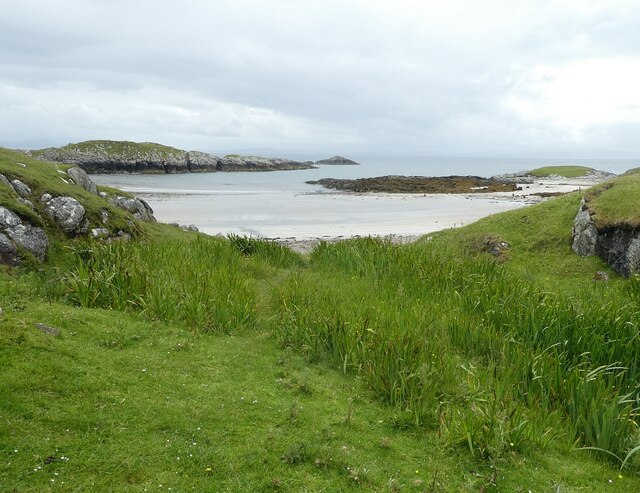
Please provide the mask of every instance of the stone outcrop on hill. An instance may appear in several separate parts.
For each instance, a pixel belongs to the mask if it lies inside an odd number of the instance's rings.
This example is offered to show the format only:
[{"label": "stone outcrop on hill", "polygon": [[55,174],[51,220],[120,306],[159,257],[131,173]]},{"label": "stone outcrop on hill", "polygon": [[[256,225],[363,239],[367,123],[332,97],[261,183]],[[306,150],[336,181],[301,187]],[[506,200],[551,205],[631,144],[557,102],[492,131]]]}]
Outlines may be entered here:
[{"label": "stone outcrop on hill", "polygon": [[573,224],[573,242],[572,247],[575,253],[582,256],[598,255],[615,271],[624,276],[629,276],[640,272],[640,230],[622,226],[610,227],[598,229],[591,217],[590,212],[583,198]]},{"label": "stone outcrop on hill", "polygon": [[76,165],[89,173],[176,173],[201,172],[298,170],[313,168],[313,164],[278,158],[269,158],[250,156],[231,156],[221,157],[197,151],[186,151],[156,144],[110,141],[89,141],[57,148],[49,148],[26,152],[32,156],[42,160]]},{"label": "stone outcrop on hill", "polygon": [[19,265],[21,258],[21,250],[25,250],[33,255],[39,260],[43,260],[48,246],[48,239],[44,230],[40,227],[35,227],[23,221],[20,217],[8,208],[0,206],[0,263],[11,265]]},{"label": "stone outcrop on hill", "polygon": [[[121,208],[131,215],[131,225],[135,219],[145,221],[156,221],[152,210],[146,202],[140,199],[119,196],[111,197],[102,192],[98,194],[97,187],[81,168],[71,168],[66,172],[67,182],[77,184],[82,191],[75,196],[54,196],[50,193],[43,193],[39,196],[33,191],[36,187],[18,179],[10,180],[0,173],[0,191],[13,199],[15,204],[24,204],[34,211],[29,214],[20,211],[20,207],[0,206],[0,264],[15,266],[20,264],[28,253],[41,262],[45,258],[49,244],[47,232],[56,229],[68,236],[90,235],[96,238],[102,238],[107,241],[130,238],[130,234],[120,230],[109,231],[109,205]],[[82,202],[82,195],[85,191],[98,195],[105,200],[105,206],[99,219],[94,218],[92,223]]]}]

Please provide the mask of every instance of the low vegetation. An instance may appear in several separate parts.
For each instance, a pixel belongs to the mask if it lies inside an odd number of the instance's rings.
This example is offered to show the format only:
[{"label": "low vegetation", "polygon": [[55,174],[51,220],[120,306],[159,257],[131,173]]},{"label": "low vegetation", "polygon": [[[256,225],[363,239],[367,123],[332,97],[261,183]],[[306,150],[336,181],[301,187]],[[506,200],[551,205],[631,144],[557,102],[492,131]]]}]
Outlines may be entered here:
[{"label": "low vegetation", "polygon": [[140,224],[137,241],[113,244],[96,241],[56,239],[46,265],[0,270],[0,353],[2,361],[0,384],[0,490],[5,491],[409,491],[413,492],[478,491],[637,491],[640,487],[638,417],[640,285],[636,279],[594,283],[593,272],[606,269],[596,258],[580,259],[570,252],[570,229],[581,196],[572,193],[539,205],[487,218],[464,228],[442,232],[411,245],[395,246],[383,240],[365,239],[319,245],[305,258],[275,243],[244,237],[212,238],[157,224]]},{"label": "low vegetation", "polygon": [[586,176],[595,171],[593,168],[581,166],[548,166],[535,169],[528,172],[529,175],[537,177],[545,177],[556,176],[568,178],[573,178]]},{"label": "low vegetation", "polygon": [[615,180],[606,182],[590,189],[586,195],[587,204],[593,220],[599,228],[625,226],[631,228],[640,228],[640,173],[626,173]]},{"label": "low vegetation", "polygon": [[[148,155],[152,154],[160,158],[165,158],[181,156],[186,152],[170,146],[155,143],[122,141],[100,140],[91,140],[77,143],[72,143],[58,149],[62,152],[77,152],[100,155],[106,155],[118,157],[126,159],[134,159],[142,155]],[[46,149],[31,151],[33,155],[37,156],[48,150]]]}]

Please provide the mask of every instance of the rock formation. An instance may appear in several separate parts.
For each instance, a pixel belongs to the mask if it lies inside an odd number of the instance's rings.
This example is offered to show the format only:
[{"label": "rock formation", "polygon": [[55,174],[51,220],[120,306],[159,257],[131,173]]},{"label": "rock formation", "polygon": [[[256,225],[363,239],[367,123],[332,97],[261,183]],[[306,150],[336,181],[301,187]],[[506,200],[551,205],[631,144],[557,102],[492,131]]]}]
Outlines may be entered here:
[{"label": "rock formation", "polygon": [[316,164],[327,165],[359,165],[360,163],[346,158],[341,156],[333,156],[333,157],[317,161],[316,160]]},{"label": "rock formation", "polygon": [[598,255],[614,270],[624,276],[629,276],[640,272],[640,230],[623,226],[615,226],[598,229],[590,214],[583,198],[573,224],[573,242],[572,247],[575,253],[582,256]]},{"label": "rock formation", "polygon": [[186,151],[157,144],[120,141],[88,141],[57,148],[49,148],[26,152],[34,157],[42,160],[76,165],[89,173],[177,173],[196,172],[292,170],[313,168],[312,164],[285,159],[248,156],[233,156],[219,157],[199,151]]},{"label": "rock formation", "polygon": [[[0,264],[15,266],[20,264],[29,255],[40,261],[44,260],[49,246],[49,238],[47,233],[56,230],[68,236],[90,235],[107,241],[127,239],[132,235],[122,230],[109,229],[110,217],[117,212],[109,207],[118,207],[130,214],[129,222],[133,224],[134,219],[145,221],[156,221],[152,210],[146,202],[140,199],[121,196],[109,196],[103,192],[98,193],[96,185],[81,168],[70,168],[66,173],[59,171],[69,179],[61,177],[65,182],[77,184],[77,193],[54,196],[59,188],[49,188],[41,182],[30,182],[19,172],[0,175],[0,190],[8,199],[0,209]],[[104,208],[96,210],[94,203],[92,217],[87,210],[89,196],[87,192],[97,196],[104,200]],[[27,205],[31,211],[26,211],[20,204]],[[43,193],[43,188],[48,191]]]}]

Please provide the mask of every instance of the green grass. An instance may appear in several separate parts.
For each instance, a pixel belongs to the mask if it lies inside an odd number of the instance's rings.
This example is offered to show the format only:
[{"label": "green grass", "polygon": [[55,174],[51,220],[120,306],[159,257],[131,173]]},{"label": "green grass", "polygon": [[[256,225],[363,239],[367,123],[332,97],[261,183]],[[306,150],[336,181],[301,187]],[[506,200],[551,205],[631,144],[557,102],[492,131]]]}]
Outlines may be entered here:
[{"label": "green grass", "polygon": [[529,174],[536,177],[558,176],[568,178],[572,178],[586,176],[595,169],[582,166],[545,166],[547,167],[542,167],[529,171]]},{"label": "green grass", "polygon": [[[460,491],[639,491],[640,461],[637,419],[640,372],[639,306],[640,281],[616,278],[604,284],[593,283],[593,272],[605,269],[599,260],[578,258],[570,250],[570,230],[581,196],[571,193],[542,204],[486,218],[467,227],[438,233],[420,242],[399,247],[382,240],[366,239],[319,245],[305,258],[274,243],[246,237],[211,238],[159,224],[137,224],[138,240],[123,245],[55,237],[46,265],[0,270],[0,488],[4,491],[365,491],[455,492]],[[0,169],[11,177],[22,176],[38,190],[68,191],[55,166],[44,165],[11,153],[0,155]],[[509,246],[497,259],[485,252],[487,244],[505,241]],[[36,328],[40,323],[60,331],[55,337]],[[15,206],[15,197],[3,193],[3,198]]]},{"label": "green grass", "polygon": [[591,188],[586,195],[587,204],[594,221],[599,228],[615,227],[619,226],[631,228],[640,228],[640,173],[627,173],[612,180]]},{"label": "green grass", "polygon": [[[449,437],[447,431],[434,425],[416,427],[403,409],[378,402],[365,374],[359,376],[354,365],[332,371],[323,357],[314,361],[273,338],[281,321],[264,315],[253,329],[226,331],[234,335],[213,335],[184,323],[152,320],[138,310],[86,309],[55,301],[55,286],[42,287],[42,272],[25,273],[3,270],[0,298],[4,313],[0,326],[2,369],[0,411],[0,484],[2,491],[142,491],[146,490],[275,491],[487,491],[634,491],[639,479],[625,471],[620,479],[616,470],[556,440],[540,450],[507,446],[500,457],[490,458]],[[462,371],[467,389],[459,398],[485,413],[482,380]],[[264,282],[263,260],[240,256],[246,281],[257,286]],[[60,336],[51,336],[36,329],[37,322],[59,329]],[[228,251],[217,260],[228,261],[237,254]],[[475,425],[469,421],[455,425],[461,430]],[[442,418],[457,423],[459,418],[443,413]]]},{"label": "green grass", "polygon": [[[116,156],[132,159],[151,154],[162,158],[175,157],[179,157],[185,154],[185,151],[176,148],[155,143],[151,143],[145,142],[141,143],[126,141],[98,140],[91,140],[78,143],[69,144],[60,148],[61,151],[66,151]],[[31,151],[36,156],[42,153],[44,150]]]}]

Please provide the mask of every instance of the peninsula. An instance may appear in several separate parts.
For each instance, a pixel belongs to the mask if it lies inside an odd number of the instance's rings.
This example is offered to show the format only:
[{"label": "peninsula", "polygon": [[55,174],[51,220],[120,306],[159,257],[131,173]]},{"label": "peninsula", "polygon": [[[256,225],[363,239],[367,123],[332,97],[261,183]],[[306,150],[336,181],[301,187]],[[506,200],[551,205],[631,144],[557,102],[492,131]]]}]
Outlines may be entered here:
[{"label": "peninsula", "polygon": [[88,173],[140,173],[159,174],[201,172],[273,171],[280,170],[298,170],[315,168],[312,163],[295,161],[287,159],[251,156],[229,155],[222,157],[199,151],[187,151],[155,143],[140,143],[127,141],[91,140],[59,147],[54,147],[37,150],[25,151],[30,155],[41,160],[77,165]]}]

